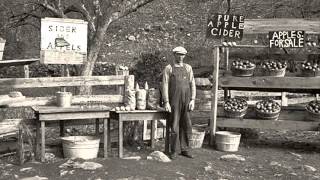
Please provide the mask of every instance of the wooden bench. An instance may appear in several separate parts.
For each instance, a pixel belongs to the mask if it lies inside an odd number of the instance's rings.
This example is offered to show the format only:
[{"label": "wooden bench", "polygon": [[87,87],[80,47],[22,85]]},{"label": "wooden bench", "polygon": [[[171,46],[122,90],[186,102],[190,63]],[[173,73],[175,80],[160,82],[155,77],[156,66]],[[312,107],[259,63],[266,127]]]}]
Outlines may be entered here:
[{"label": "wooden bench", "polygon": [[[84,76],[62,77],[52,77],[30,78],[6,78],[0,79],[0,89],[3,91],[22,91],[26,89],[36,90],[40,88],[54,88],[58,87],[63,88],[68,87],[91,86],[122,86],[126,89],[133,89],[134,85],[134,75],[128,75],[120,76],[116,75],[112,75],[108,76]],[[37,138],[36,136],[37,147],[39,147],[40,141],[39,139],[41,136],[41,160],[44,161],[45,135],[44,137],[45,129],[45,122],[50,122],[55,121],[55,117],[47,118],[43,118],[39,116],[39,108],[43,107],[55,107],[52,109],[59,109],[56,105],[56,99],[54,94],[38,97],[26,97],[23,101],[6,103],[6,106],[11,107],[31,106],[37,114],[36,120],[37,128]],[[105,104],[124,104],[124,91],[121,95],[117,92],[114,94],[110,94],[104,91],[103,94],[87,95],[74,95],[72,98],[72,105],[90,102],[97,102]],[[74,120],[80,117],[70,115],[70,112],[63,115],[56,116],[56,121],[59,121],[60,125],[60,134],[63,135],[63,129],[64,127],[62,122],[66,120]],[[93,111],[86,114],[80,114],[86,117],[81,118],[79,119],[96,118],[102,118],[94,116],[97,112]],[[109,118],[109,109],[103,109],[105,112],[103,118]],[[36,157],[39,158],[39,148],[36,148]],[[66,112],[67,110],[60,107],[60,111]],[[108,153],[105,149],[105,155]],[[69,110],[74,108],[72,106]]]}]

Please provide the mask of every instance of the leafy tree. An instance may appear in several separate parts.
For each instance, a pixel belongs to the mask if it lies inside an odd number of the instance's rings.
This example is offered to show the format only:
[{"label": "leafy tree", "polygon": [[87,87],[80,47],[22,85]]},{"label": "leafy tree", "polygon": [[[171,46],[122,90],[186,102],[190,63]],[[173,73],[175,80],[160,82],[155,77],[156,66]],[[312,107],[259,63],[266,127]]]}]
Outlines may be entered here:
[{"label": "leafy tree", "polygon": [[[136,11],[141,7],[153,1],[154,0],[80,0],[29,0],[15,1],[7,0],[0,3],[0,8],[6,10],[10,15],[10,21],[5,27],[16,27],[26,25],[30,25],[39,29],[40,27],[40,19],[43,17],[72,18],[81,18],[88,22],[89,31],[88,32],[88,49],[87,62],[82,67],[80,71],[80,75],[85,76],[91,76],[96,61],[109,26],[114,22],[126,16],[131,13]],[[79,92],[88,93],[83,87]],[[15,8],[6,8],[8,5]]]}]

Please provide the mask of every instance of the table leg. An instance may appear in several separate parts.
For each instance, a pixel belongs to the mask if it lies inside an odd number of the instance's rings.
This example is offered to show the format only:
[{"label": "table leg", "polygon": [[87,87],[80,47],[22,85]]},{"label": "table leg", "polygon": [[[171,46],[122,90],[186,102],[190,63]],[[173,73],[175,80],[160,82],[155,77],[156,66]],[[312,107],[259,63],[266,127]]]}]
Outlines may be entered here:
[{"label": "table leg", "polygon": [[108,135],[107,133],[108,143],[108,147],[107,151],[110,152],[111,152],[111,119],[108,119],[107,127]]},{"label": "table leg", "polygon": [[151,138],[150,136],[151,144],[151,145],[152,150],[155,146],[155,137],[156,127],[157,123],[156,125],[156,120],[152,120],[151,123]]},{"label": "table leg", "polygon": [[45,122],[43,121],[41,121],[41,162],[44,162],[45,160]]},{"label": "table leg", "polygon": [[36,160],[40,160],[40,134],[41,136],[40,131],[40,122],[41,121],[37,120],[36,125],[36,134],[35,145],[34,149],[35,155]]},{"label": "table leg", "polygon": [[61,137],[65,136],[64,129],[64,121],[60,120],[59,122],[60,130],[60,135]]},{"label": "table leg", "polygon": [[168,156],[170,152],[169,147],[170,149],[170,134],[169,123],[167,119],[166,124],[166,129],[165,144],[165,152]]},{"label": "table leg", "polygon": [[108,156],[108,142],[109,144],[108,139],[109,141],[108,137],[109,131],[108,131],[109,129],[108,124],[109,126],[109,121],[106,117],[106,119],[104,119],[104,158],[107,158]]},{"label": "table leg", "polygon": [[97,137],[99,134],[99,119],[97,118],[95,123],[96,127],[95,128],[95,133]]},{"label": "table leg", "polygon": [[118,133],[119,139],[119,148],[118,150],[119,158],[122,158],[123,156],[123,123],[121,119],[119,117],[119,129]]}]

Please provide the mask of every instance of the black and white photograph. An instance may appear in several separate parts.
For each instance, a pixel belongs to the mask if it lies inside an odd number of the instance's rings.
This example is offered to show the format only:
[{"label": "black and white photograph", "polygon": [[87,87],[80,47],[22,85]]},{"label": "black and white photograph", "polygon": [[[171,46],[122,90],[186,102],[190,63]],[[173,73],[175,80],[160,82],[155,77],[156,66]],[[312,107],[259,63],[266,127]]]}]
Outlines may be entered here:
[{"label": "black and white photograph", "polygon": [[0,180],[202,180],[320,180],[320,0],[0,0]]}]

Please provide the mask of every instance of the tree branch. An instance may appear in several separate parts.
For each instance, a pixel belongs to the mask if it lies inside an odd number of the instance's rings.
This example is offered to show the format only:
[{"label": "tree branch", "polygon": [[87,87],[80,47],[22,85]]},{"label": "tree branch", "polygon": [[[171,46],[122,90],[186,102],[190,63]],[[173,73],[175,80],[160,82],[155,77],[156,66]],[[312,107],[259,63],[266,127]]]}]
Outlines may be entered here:
[{"label": "tree branch", "polygon": [[55,6],[51,4],[46,0],[42,1],[44,2],[39,2],[39,1],[35,4],[37,4],[45,8],[46,9],[47,9],[52,12],[55,16],[62,18],[66,18],[66,15],[62,12],[64,11],[61,11],[57,8],[53,7]]},{"label": "tree branch", "polygon": [[120,11],[112,13],[111,20],[112,21],[119,19],[126,16],[127,15],[131,13],[136,11],[141,7],[155,0],[125,0],[127,1],[123,1],[122,5],[120,7]]}]

